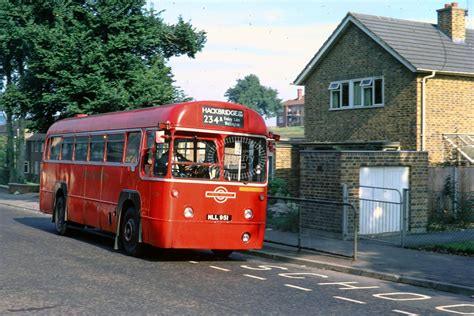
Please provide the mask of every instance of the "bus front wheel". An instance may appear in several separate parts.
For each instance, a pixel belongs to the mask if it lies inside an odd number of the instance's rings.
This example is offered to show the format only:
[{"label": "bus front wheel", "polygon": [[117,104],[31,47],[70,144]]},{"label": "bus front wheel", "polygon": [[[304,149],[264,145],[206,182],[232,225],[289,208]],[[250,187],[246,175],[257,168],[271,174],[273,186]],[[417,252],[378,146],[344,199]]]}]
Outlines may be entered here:
[{"label": "bus front wheel", "polygon": [[143,245],[139,241],[139,220],[138,213],[134,207],[130,207],[125,211],[121,227],[121,232],[120,232],[123,249],[127,255],[138,257],[142,255],[143,251]]},{"label": "bus front wheel", "polygon": [[67,234],[69,232],[67,220],[66,222],[65,217],[65,200],[63,196],[58,196],[60,197],[57,197],[55,206],[54,217],[55,227],[58,234],[63,236]]}]

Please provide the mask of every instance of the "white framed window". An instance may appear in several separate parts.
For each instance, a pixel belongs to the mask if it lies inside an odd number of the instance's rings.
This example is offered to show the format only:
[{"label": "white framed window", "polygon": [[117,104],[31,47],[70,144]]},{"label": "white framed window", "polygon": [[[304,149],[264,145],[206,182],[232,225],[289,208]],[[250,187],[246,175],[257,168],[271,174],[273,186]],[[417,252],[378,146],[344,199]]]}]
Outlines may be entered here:
[{"label": "white framed window", "polygon": [[40,162],[38,161],[34,161],[34,173],[35,175],[39,175],[40,169]]},{"label": "white framed window", "polygon": [[30,172],[30,162],[28,161],[24,161],[24,172],[25,174],[29,174]]},{"label": "white framed window", "polygon": [[372,77],[368,78],[363,78],[348,80],[344,80],[330,83],[328,89],[330,93],[330,110],[349,109],[373,107],[380,107],[384,105],[384,82],[383,77]]}]

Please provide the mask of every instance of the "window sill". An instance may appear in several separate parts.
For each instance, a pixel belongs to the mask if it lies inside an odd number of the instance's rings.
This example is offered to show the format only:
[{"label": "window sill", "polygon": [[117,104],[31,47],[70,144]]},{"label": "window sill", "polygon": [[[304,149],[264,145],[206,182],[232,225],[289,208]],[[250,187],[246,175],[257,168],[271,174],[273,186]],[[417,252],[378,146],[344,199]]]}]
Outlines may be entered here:
[{"label": "window sill", "polygon": [[368,109],[377,108],[383,108],[384,106],[384,104],[378,104],[380,105],[362,106],[354,106],[350,107],[334,108],[329,108],[329,111],[333,111],[350,110]]}]

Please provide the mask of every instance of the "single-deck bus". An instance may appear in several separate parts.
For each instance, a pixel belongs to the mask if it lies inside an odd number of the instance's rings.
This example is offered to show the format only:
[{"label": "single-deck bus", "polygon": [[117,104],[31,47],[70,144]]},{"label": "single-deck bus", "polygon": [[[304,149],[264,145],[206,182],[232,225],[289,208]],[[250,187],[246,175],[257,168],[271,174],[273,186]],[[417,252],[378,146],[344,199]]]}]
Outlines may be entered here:
[{"label": "single-deck bus", "polygon": [[241,105],[215,101],[199,101],[90,116],[80,115],[54,123],[47,132],[41,175],[40,204],[41,211],[51,215],[57,232],[63,236],[75,225],[97,228],[115,235],[115,247],[121,247],[127,255],[140,256],[144,244],[165,248],[210,249],[217,255],[228,256],[233,250],[262,248],[264,234],[267,186],[267,167],[268,135],[264,120],[257,112]]}]

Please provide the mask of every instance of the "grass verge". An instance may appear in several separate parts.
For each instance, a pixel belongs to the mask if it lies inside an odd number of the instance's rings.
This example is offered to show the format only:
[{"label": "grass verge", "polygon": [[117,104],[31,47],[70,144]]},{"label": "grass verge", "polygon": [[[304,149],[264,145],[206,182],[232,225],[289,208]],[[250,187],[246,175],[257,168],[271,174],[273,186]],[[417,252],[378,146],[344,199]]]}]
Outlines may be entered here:
[{"label": "grass verge", "polygon": [[420,249],[431,251],[446,253],[461,255],[470,256],[474,256],[474,241],[465,241],[461,242],[453,242],[449,243],[432,245],[423,247]]},{"label": "grass verge", "polygon": [[280,135],[283,138],[296,138],[294,137],[300,138],[304,137],[304,127],[300,126],[296,127],[286,127],[282,128],[274,127],[270,127],[270,130],[276,134]]}]

